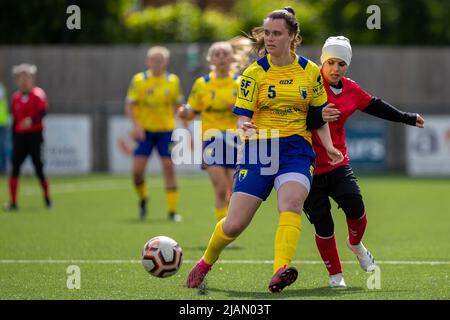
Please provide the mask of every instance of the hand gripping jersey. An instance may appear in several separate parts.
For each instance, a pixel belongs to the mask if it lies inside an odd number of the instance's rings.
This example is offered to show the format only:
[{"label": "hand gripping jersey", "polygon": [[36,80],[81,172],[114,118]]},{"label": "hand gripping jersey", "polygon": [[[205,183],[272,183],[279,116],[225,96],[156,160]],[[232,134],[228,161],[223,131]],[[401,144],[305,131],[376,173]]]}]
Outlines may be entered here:
[{"label": "hand gripping jersey", "polygon": [[357,110],[362,110],[367,107],[372,99],[372,97],[361,88],[357,83],[350,79],[343,77],[341,81],[343,86],[341,92],[336,94],[332,91],[329,84],[325,82],[324,86],[327,93],[329,103],[335,104],[334,108],[336,108],[341,111],[341,113],[337,121],[331,122],[329,124],[331,137],[334,145],[338,150],[340,150],[344,157],[343,161],[333,166],[328,163],[329,159],[320,139],[315,131],[313,131],[313,147],[316,154],[315,169],[315,174],[322,174],[330,171],[338,167],[348,164],[349,160],[345,138],[345,130],[344,125],[348,118]]},{"label": "hand gripping jersey", "polygon": [[327,104],[327,95],[324,89],[322,78],[318,66],[309,60],[291,53],[295,58],[292,64],[282,67],[273,65],[269,54],[255,62],[246,69],[240,79],[240,84],[237,101],[234,110],[235,114],[246,116],[251,118],[260,131],[264,129],[275,129],[279,130],[278,136],[269,132],[270,138],[280,137],[281,138],[296,135],[301,136],[311,144],[311,132],[306,129],[306,119],[308,112],[318,112]]},{"label": "hand gripping jersey", "polygon": [[[207,130],[212,129],[216,129],[220,131],[235,130],[237,123],[237,116],[232,112],[236,99],[238,87],[238,76],[230,74],[227,78],[217,78],[215,72],[210,73],[197,79],[194,84],[188,102],[192,110],[197,112],[201,112],[202,126],[203,133],[208,133]],[[212,134],[203,134],[203,140],[208,140]]]},{"label": "hand gripping jersey", "polygon": [[136,74],[133,78],[129,87],[127,95],[127,100],[134,103],[133,112],[139,124],[144,130],[152,132],[161,132],[170,131],[175,128],[174,105],[181,101],[181,91],[179,78],[174,74],[167,73],[161,76],[153,76],[150,70]]}]

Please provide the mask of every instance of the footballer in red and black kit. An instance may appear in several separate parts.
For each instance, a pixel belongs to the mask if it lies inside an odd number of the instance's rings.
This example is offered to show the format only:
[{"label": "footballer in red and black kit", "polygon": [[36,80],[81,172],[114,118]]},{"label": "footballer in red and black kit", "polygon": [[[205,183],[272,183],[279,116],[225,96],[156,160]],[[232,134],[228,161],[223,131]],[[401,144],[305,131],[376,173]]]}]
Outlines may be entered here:
[{"label": "footballer in red and black kit", "polygon": [[330,161],[317,133],[313,131],[313,146],[316,156],[313,182],[307,199],[304,205],[304,210],[309,220],[315,227],[315,242],[330,276],[330,287],[345,287],[341,264],[334,236],[334,224],[331,213],[330,197],[337,203],[339,208],[345,212],[348,230],[347,246],[356,256],[362,269],[367,272],[375,271],[376,264],[372,255],[364,246],[361,241],[367,224],[366,210],[357,180],[350,165],[346,146],[344,125],[347,120],[354,112],[358,110],[382,119],[406,124],[420,128],[424,128],[424,119],[417,113],[402,112],[388,103],[367,93],[354,80],[344,77],[351,60],[352,52],[350,41],[342,36],[328,38],[323,47],[321,58],[321,75],[327,95],[328,103],[334,104],[334,107],[326,107],[319,112],[308,115],[307,123],[308,129],[312,130],[321,126],[325,121],[329,123],[330,131],[333,144],[344,155],[344,160],[336,165],[331,165]]},{"label": "footballer in red and black kit", "polygon": [[44,90],[34,85],[33,81],[33,77],[36,72],[36,66],[27,64],[21,64],[13,68],[13,73],[19,90],[13,94],[11,102],[11,113],[13,121],[12,130],[13,143],[12,162],[12,168],[9,181],[10,202],[5,205],[4,209],[10,211],[18,209],[17,196],[19,182],[20,168],[29,154],[32,160],[36,176],[38,177],[42,189],[46,208],[50,208],[52,204],[49,193],[49,188],[48,181],[44,173],[42,156],[43,136],[43,132],[44,126],[42,121],[47,112],[48,103]]}]

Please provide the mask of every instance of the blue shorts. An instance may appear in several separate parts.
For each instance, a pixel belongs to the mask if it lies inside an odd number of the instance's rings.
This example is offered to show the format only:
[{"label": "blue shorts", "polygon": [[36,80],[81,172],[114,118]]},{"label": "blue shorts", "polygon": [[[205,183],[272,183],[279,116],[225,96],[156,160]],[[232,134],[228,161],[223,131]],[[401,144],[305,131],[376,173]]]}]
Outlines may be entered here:
[{"label": "blue shorts", "polygon": [[239,140],[239,136],[228,133],[222,132],[222,134],[211,138],[211,140],[203,142],[202,154],[203,158],[202,169],[205,169],[209,166],[220,166],[225,168],[234,169],[236,168],[237,160],[238,148]]},{"label": "blue shorts", "polygon": [[[278,190],[281,185],[288,181],[295,181],[304,185],[309,192],[313,177],[315,155],[312,148],[311,144],[302,137],[297,135],[284,138],[260,140],[256,143],[255,141],[245,143],[243,154],[236,169],[234,179],[233,192],[239,192],[251,195],[265,201],[270,194],[273,187]],[[267,162],[270,157],[270,163]]]},{"label": "blue shorts", "polygon": [[161,157],[171,157],[172,137],[172,131],[164,132],[153,132],[145,131],[145,140],[135,140],[138,144],[134,152],[134,156],[150,156],[155,145],[158,151],[158,152]]}]

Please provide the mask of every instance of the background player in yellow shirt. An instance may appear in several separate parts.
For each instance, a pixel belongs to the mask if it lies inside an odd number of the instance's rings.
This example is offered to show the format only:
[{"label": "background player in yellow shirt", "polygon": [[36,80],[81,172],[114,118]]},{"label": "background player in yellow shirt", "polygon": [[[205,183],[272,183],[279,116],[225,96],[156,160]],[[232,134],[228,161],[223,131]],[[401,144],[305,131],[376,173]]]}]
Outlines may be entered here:
[{"label": "background player in yellow shirt", "polygon": [[201,113],[202,125],[203,152],[204,158],[202,168],[206,169],[213,185],[215,194],[215,215],[218,222],[226,216],[229,198],[231,194],[233,177],[236,164],[237,151],[236,144],[238,136],[232,133],[236,130],[237,116],[232,112],[236,99],[238,87],[238,78],[237,71],[239,56],[235,56],[234,48],[230,42],[216,42],[208,49],[207,60],[211,66],[212,71],[204,76],[198,78],[195,82],[188,100],[188,104],[179,108],[179,115],[181,119],[190,121],[194,119],[197,114]]},{"label": "background player in yellow shirt", "polygon": [[[234,111],[238,116],[238,127],[245,135],[258,140],[247,140],[243,146],[243,158],[236,171],[233,193],[231,197],[227,216],[217,224],[204,255],[189,273],[186,285],[190,288],[196,288],[202,283],[206,275],[218,258],[222,250],[238,236],[249,224],[260,205],[269,195],[273,187],[278,191],[279,222],[275,238],[274,273],[269,285],[270,292],[279,292],[296,280],[298,273],[296,269],[289,265],[293,259],[300,236],[300,215],[310,188],[314,166],[314,154],[311,143],[311,132],[306,129],[306,116],[312,112],[319,112],[327,103],[327,97],[318,66],[305,58],[297,56],[294,51],[300,42],[299,27],[293,9],[289,7],[271,12],[265,19],[262,27],[252,30],[256,40],[255,49],[257,53],[263,52],[264,56],[248,67],[240,78],[240,87]],[[343,160],[342,154],[333,146],[327,123],[317,131],[333,164]],[[270,149],[272,163],[268,164],[264,163],[262,153]],[[277,162],[276,170],[265,170],[272,167],[273,162]],[[255,155],[259,156],[257,162],[251,160]]]},{"label": "background player in yellow shirt", "polygon": [[175,174],[171,156],[171,140],[172,132],[175,127],[175,118],[174,114],[180,103],[182,97],[179,80],[176,75],[167,72],[170,55],[169,50],[164,47],[157,46],[149,49],[146,62],[148,69],[135,75],[132,80],[126,97],[126,113],[133,125],[132,134],[137,143],[133,156],[133,175],[134,183],[139,199],[139,214],[141,219],[145,218],[147,211],[148,192],[145,180],[145,171],[148,160],[155,146],[161,158],[166,190],[166,198],[168,210],[168,218],[174,221],[180,221],[181,217],[177,212],[178,195]]}]

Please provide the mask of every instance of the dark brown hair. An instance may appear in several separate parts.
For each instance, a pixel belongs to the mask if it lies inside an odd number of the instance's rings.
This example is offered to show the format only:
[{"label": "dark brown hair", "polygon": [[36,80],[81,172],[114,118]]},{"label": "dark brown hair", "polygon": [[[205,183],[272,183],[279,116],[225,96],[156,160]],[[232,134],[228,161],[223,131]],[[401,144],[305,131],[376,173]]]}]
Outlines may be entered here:
[{"label": "dark brown hair", "polygon": [[[264,20],[265,21],[268,19],[280,19],[284,20],[290,35],[295,33],[295,37],[291,44],[291,50],[295,51],[295,50],[300,44],[302,40],[300,33],[300,27],[298,22],[296,18],[294,9],[290,7],[284,7],[283,9],[275,10],[269,13]],[[251,37],[254,41],[253,51],[259,56],[262,56],[266,54],[264,39],[264,30],[263,26],[253,28],[251,33]]]}]

